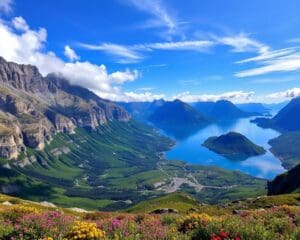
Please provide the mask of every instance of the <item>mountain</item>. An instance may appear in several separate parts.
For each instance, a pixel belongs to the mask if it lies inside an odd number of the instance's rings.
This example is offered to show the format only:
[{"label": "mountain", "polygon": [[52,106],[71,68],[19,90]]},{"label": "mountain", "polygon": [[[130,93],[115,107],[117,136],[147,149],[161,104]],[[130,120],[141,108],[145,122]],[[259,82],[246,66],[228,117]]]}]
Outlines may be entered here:
[{"label": "mountain", "polygon": [[283,131],[300,131],[300,97],[298,97],[293,99],[274,116],[274,117],[270,119],[264,118],[258,118],[253,121],[254,122],[258,124],[259,126],[267,128],[274,128]]},{"label": "mountain", "polygon": [[197,111],[206,115],[209,116],[211,112],[215,105],[215,102],[194,102],[196,103],[191,103],[191,104]]},{"label": "mountain", "polygon": [[156,124],[163,125],[204,125],[210,122],[201,114],[197,112],[194,108],[187,104],[179,100],[175,100],[171,102],[167,102],[160,107],[156,109],[152,115],[150,115],[149,120]]},{"label": "mountain", "polygon": [[222,135],[218,137],[210,137],[202,144],[210,150],[229,158],[234,159],[240,159],[242,160],[252,156],[262,155],[266,152],[263,147],[256,145],[243,135],[239,133],[235,132],[229,132],[229,133]]},{"label": "mountain", "polygon": [[300,192],[300,164],[285,173],[282,174],[277,176],[273,181],[269,182],[268,183],[268,194],[270,195],[274,195],[290,193]]},{"label": "mountain", "polygon": [[300,97],[298,97],[293,99],[284,107],[278,113],[272,120],[274,121],[275,125],[282,129],[289,131],[295,131],[300,130]]},{"label": "mountain", "polygon": [[270,109],[271,112],[277,113],[290,102],[288,101],[282,101],[284,102],[274,103],[265,103],[262,105],[268,109]]},{"label": "mountain", "polygon": [[115,102],[120,106],[121,106],[128,112],[129,112],[134,119],[142,121],[147,121],[147,120],[152,113],[159,107],[163,105],[166,102],[162,99],[158,100],[155,100],[151,102]]},{"label": "mountain", "polygon": [[169,134],[173,136],[178,139],[182,139],[198,131],[202,127],[210,123],[210,120],[205,116],[197,111],[190,105],[179,100],[175,100],[171,102],[166,102],[162,106],[157,108],[149,117],[149,121]]},{"label": "mountain", "polygon": [[269,143],[271,147],[270,151],[281,161],[283,166],[288,170],[294,167],[299,164],[300,164],[300,133],[299,131],[297,132],[286,132],[281,135],[278,137],[270,140]]},{"label": "mountain", "polygon": [[236,104],[236,106],[240,109],[245,112],[251,113],[259,115],[268,115],[270,110],[261,103],[245,103],[241,104]]},{"label": "mountain", "polygon": [[125,110],[109,101],[100,98],[88,90],[78,86],[71,86],[68,81],[53,74],[43,78],[36,67],[28,65],[21,65],[7,61],[0,57],[0,129],[1,133],[0,142],[0,156],[7,158],[15,158],[28,147],[30,148],[43,149],[45,144],[49,143],[54,135],[59,132],[64,132],[73,133],[76,127],[88,127],[94,129],[100,125],[114,120],[126,122],[130,120],[130,116]]},{"label": "mountain", "polygon": [[247,117],[255,115],[259,115],[259,114],[251,110],[250,104],[248,107],[244,107],[245,110],[240,109],[238,106],[229,101],[225,100],[220,100],[216,102],[199,102],[191,103],[192,106],[199,112],[206,116],[213,121],[228,121],[235,120],[235,119]]},{"label": "mountain", "polygon": [[217,121],[227,121],[236,119],[241,118],[248,117],[254,114],[250,113],[248,113],[241,110],[237,107],[231,102],[226,100],[219,100],[221,101],[217,101],[211,110],[209,114],[209,116],[216,120]]}]

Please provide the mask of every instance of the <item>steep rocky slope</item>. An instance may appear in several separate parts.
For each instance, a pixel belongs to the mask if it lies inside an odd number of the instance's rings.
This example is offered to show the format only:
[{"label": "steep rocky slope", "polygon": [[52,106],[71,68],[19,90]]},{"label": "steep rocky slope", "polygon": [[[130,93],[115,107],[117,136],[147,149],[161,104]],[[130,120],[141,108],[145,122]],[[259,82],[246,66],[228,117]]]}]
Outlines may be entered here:
[{"label": "steep rocky slope", "polygon": [[28,147],[38,149],[42,149],[46,143],[50,142],[53,135],[59,132],[64,132],[73,133],[76,127],[87,127],[93,129],[100,125],[112,120],[124,121],[128,121],[130,118],[129,114],[122,108],[109,101],[100,98],[87,89],[77,86],[70,85],[68,81],[55,74],[48,75],[47,77],[43,77],[35,66],[27,65],[21,65],[6,61],[0,57],[0,157],[7,158],[15,158]]}]

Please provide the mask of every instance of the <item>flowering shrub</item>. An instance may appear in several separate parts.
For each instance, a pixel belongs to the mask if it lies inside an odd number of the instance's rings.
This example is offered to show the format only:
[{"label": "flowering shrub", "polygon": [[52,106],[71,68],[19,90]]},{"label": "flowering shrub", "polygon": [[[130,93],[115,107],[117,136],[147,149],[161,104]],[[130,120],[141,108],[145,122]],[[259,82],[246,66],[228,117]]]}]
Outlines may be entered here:
[{"label": "flowering shrub", "polygon": [[5,219],[8,220],[14,221],[26,214],[38,214],[39,212],[39,210],[37,208],[29,206],[20,205],[16,205],[9,208],[3,213]]},{"label": "flowering shrub", "polygon": [[189,215],[183,220],[183,221],[180,225],[179,230],[183,232],[186,232],[194,229],[202,225],[203,226],[207,225],[211,220],[212,222],[212,217],[204,213],[199,214],[197,213],[193,213]]},{"label": "flowering shrub", "polygon": [[97,228],[97,227],[96,223],[86,222],[76,221],[74,224],[74,225],[70,231],[66,236],[67,239],[70,240],[76,240],[74,239],[83,240],[93,240],[104,239],[105,237],[105,232]]},{"label": "flowering shrub", "polygon": [[107,213],[97,212],[85,214],[77,213],[70,213],[66,214],[58,211],[39,210],[33,207],[27,206],[17,205],[13,207],[5,206],[0,207],[0,239],[11,240],[97,240],[105,239],[123,240],[156,240],[160,239],[169,240],[186,239],[205,240],[300,240],[300,207],[283,206],[275,207],[265,210],[254,210],[242,211],[235,215],[227,213],[223,213],[219,214],[210,212],[210,215],[205,213],[177,214],[167,214],[159,215],[145,214]]}]

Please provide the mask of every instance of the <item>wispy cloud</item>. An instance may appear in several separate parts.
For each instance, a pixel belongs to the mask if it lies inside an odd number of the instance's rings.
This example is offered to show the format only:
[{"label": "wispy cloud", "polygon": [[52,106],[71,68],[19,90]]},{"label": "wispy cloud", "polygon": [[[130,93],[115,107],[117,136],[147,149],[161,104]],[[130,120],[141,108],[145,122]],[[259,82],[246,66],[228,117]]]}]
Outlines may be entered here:
[{"label": "wispy cloud", "polygon": [[144,92],[147,91],[145,92],[151,91],[155,89],[154,87],[140,87],[142,88],[137,88],[138,91],[142,91]]},{"label": "wispy cloud", "polygon": [[236,73],[235,76],[238,77],[246,77],[262,75],[270,73],[279,72],[288,72],[300,70],[300,52],[296,51],[285,51],[285,53],[284,54],[282,50],[281,54],[272,54],[259,55],[255,58],[242,60],[241,62],[245,62],[254,61],[258,64],[262,65],[262,66],[245,70]]},{"label": "wispy cloud", "polygon": [[142,0],[144,1],[136,0],[129,0],[130,3],[139,10],[147,13],[153,17],[141,25],[145,28],[158,28],[156,27],[163,28],[161,27],[166,28],[168,29],[168,33],[173,34],[178,30],[178,23],[174,16],[171,15],[169,11],[161,0]]},{"label": "wispy cloud", "polygon": [[290,82],[294,81],[299,80],[299,77],[297,76],[286,76],[282,77],[278,77],[262,78],[257,78],[250,81],[252,83],[258,84],[275,83],[279,83]]},{"label": "wispy cloud", "polygon": [[[187,50],[198,51],[202,52],[207,51],[210,47],[214,45],[214,43],[210,41],[206,41],[186,41],[168,42],[148,43],[132,45],[126,46],[128,45],[122,45],[110,43],[104,43],[96,45],[83,43],[78,43],[79,46],[88,50],[101,51],[106,53],[115,57],[116,62],[125,64],[130,63],[134,63],[142,61],[144,58],[144,54],[141,52],[147,52],[155,50],[167,50],[172,51]],[[158,67],[166,66],[165,64],[163,65],[152,65]]]},{"label": "wispy cloud", "polygon": [[220,37],[214,37],[214,38],[216,42],[222,45],[226,45],[232,47],[233,51],[236,52],[256,52],[262,54],[263,54],[269,51],[269,46],[266,45],[248,36],[248,34],[242,33],[239,34],[230,36]]},{"label": "wispy cloud", "polygon": [[122,63],[135,63],[141,61],[143,58],[143,56],[132,48],[132,47],[125,46],[111,43],[104,43],[96,45],[83,43],[79,43],[78,45],[86,49],[90,50],[99,51],[103,51],[106,53],[115,57],[117,62]]},{"label": "wispy cloud", "polygon": [[[233,52],[254,52],[259,54],[259,56],[252,58],[240,61],[237,63],[242,63],[270,58],[272,56],[268,46],[250,37],[247,34],[241,33],[240,34],[222,37],[212,36],[207,39],[200,39],[177,41],[154,42],[129,45],[123,45],[112,43],[91,44],[79,43],[79,46],[89,50],[93,50],[102,51],[114,56],[116,61],[120,63],[134,63],[142,61],[145,57],[145,54],[156,50],[161,51],[183,51],[210,52],[210,50],[217,46],[227,46],[231,48]],[[293,50],[291,48],[272,53],[275,56],[281,56]]]},{"label": "wispy cloud", "polygon": [[300,38],[291,38],[293,39],[288,39],[287,42],[290,43],[300,43]]},{"label": "wispy cloud", "polygon": [[71,61],[79,60],[80,58],[76,53],[70,46],[66,45],[64,49],[64,55]]},{"label": "wispy cloud", "polygon": [[141,50],[145,49],[149,49],[153,50],[157,49],[158,50],[189,50],[202,51],[206,50],[215,44],[214,43],[214,42],[207,40],[196,40],[194,41],[185,41],[169,42],[149,43],[135,46],[137,47],[135,48],[140,48]]},{"label": "wispy cloud", "polygon": [[235,91],[231,92],[227,92],[219,94],[192,94],[188,91],[187,91],[174,96],[173,95],[173,99],[179,99],[186,102],[187,102],[209,101],[228,100],[238,103],[243,102],[248,102],[255,93],[253,92]]},{"label": "wispy cloud", "polygon": [[13,9],[13,5],[14,1],[12,0],[0,0],[0,16],[1,14],[2,13],[7,14],[11,13]]},{"label": "wispy cloud", "polygon": [[292,48],[287,48],[271,51],[267,51],[257,56],[238,61],[236,63],[242,64],[243,63],[256,62],[268,60],[272,60],[272,59],[288,55],[294,53],[296,48],[294,47],[290,47]]},{"label": "wispy cloud", "polygon": [[273,93],[266,96],[267,98],[280,99],[288,98],[292,98],[300,96],[300,88],[293,88],[291,89],[290,89],[278,92]]}]

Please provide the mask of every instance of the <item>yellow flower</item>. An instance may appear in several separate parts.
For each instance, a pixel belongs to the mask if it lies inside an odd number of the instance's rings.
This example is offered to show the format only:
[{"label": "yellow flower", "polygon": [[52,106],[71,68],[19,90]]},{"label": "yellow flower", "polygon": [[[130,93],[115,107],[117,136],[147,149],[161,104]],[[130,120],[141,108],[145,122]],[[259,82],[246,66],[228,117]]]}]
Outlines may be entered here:
[{"label": "yellow flower", "polygon": [[105,232],[97,228],[97,227],[96,223],[95,223],[76,221],[73,226],[71,231],[67,234],[67,239],[72,240],[76,239],[81,240],[94,240],[103,239],[105,236]]}]

